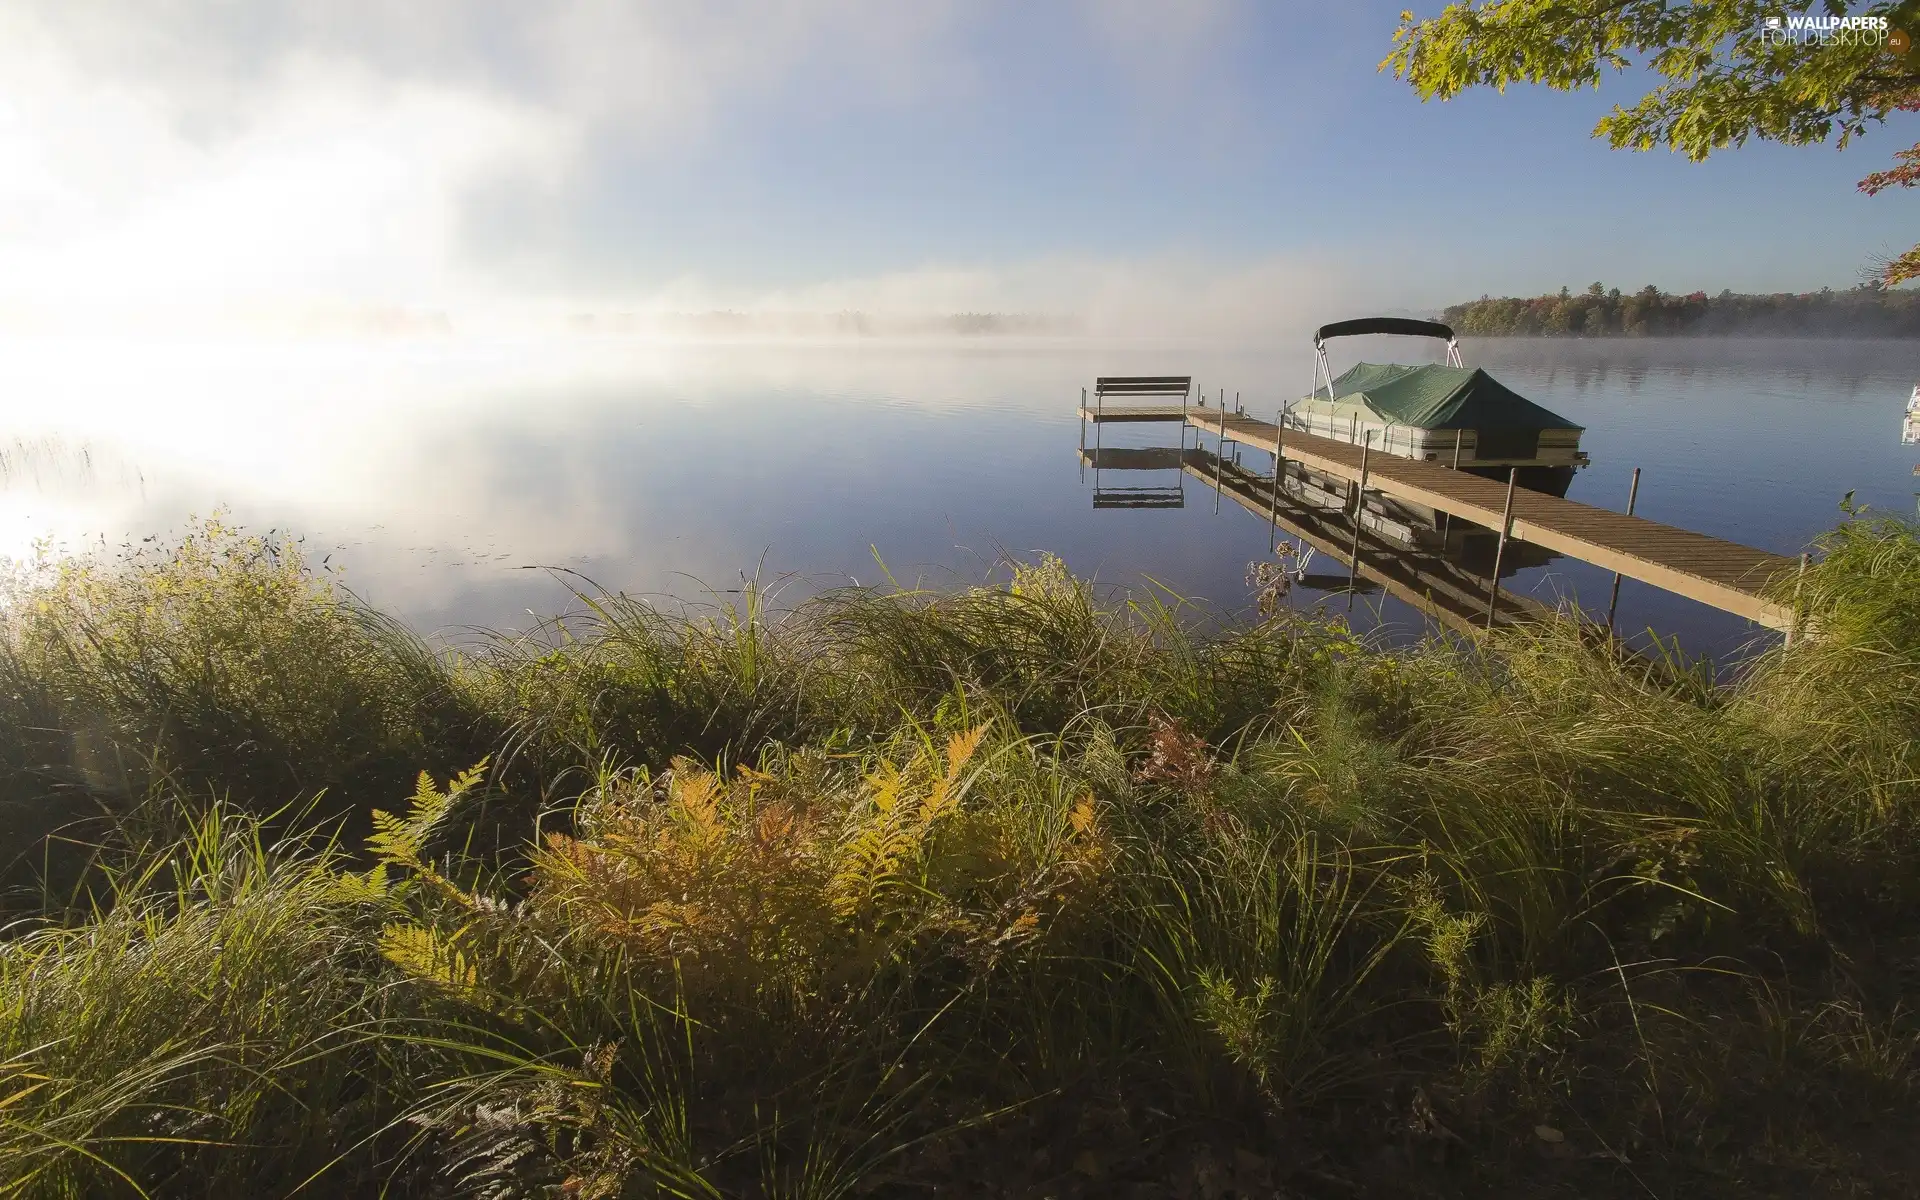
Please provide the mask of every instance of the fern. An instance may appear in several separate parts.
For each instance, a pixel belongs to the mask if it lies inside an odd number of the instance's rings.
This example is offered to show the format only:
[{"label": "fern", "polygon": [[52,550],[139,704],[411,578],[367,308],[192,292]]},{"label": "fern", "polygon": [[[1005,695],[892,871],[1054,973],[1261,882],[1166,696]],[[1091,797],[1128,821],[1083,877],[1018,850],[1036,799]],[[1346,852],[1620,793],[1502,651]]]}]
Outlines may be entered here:
[{"label": "fern", "polygon": [[929,833],[937,822],[957,808],[966,791],[964,769],[981,744],[988,729],[986,723],[949,738],[944,771],[934,778],[918,804],[902,805],[917,768],[924,770],[924,758],[919,756],[905,769],[886,759],[867,778],[876,820],[861,826],[846,842],[831,887],[833,909],[845,919],[873,910],[883,895],[901,885],[908,870],[919,862]]},{"label": "fern", "polygon": [[335,876],[330,887],[331,898],[344,904],[377,903],[388,898],[391,891],[387,862],[380,862],[365,873],[345,871]]},{"label": "fern", "polygon": [[471,905],[472,898],[441,875],[424,857],[427,843],[461,800],[483,782],[488,759],[484,758],[474,766],[454,776],[443,791],[426,771],[420,773],[404,819],[377,808],[370,817],[373,828],[366,845],[378,864],[365,878],[365,890],[385,892],[385,867],[390,866],[406,868],[441,891]]},{"label": "fern", "polygon": [[379,945],[382,955],[414,978],[433,985],[468,1003],[479,1003],[482,998],[477,967],[454,941],[427,927],[410,924],[389,924],[382,929]]}]

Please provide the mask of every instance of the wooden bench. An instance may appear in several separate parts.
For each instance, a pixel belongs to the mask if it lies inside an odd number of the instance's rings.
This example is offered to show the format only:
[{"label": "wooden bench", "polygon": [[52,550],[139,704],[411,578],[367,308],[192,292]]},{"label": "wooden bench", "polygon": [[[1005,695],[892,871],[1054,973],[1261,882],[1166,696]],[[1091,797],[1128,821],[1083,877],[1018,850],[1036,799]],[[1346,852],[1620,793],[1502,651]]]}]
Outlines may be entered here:
[{"label": "wooden bench", "polygon": [[[1086,450],[1086,427],[1090,420],[1094,425],[1097,456],[1102,424],[1108,421],[1175,421],[1181,423],[1181,455],[1185,447],[1185,424],[1192,391],[1192,376],[1103,377],[1097,377],[1090,403],[1087,390],[1083,388],[1080,409],[1080,442],[1082,450]],[[1096,461],[1096,492],[1099,488],[1100,463]],[[1109,407],[1109,398],[1129,402]],[[1141,400],[1160,400],[1161,404],[1140,404]],[[1177,468],[1180,460],[1176,456],[1173,465]]]},{"label": "wooden bench", "polygon": [[[1083,415],[1098,422],[1106,419],[1108,398],[1135,402],[1143,400],[1178,400],[1178,405],[1166,404],[1152,406],[1145,412],[1133,404],[1115,407],[1115,419],[1183,419],[1192,394],[1192,380],[1190,376],[1145,376],[1141,377],[1098,377],[1092,392],[1092,407],[1088,408],[1088,397],[1084,389],[1082,400]],[[1168,411],[1178,411],[1178,416],[1168,415]]]}]

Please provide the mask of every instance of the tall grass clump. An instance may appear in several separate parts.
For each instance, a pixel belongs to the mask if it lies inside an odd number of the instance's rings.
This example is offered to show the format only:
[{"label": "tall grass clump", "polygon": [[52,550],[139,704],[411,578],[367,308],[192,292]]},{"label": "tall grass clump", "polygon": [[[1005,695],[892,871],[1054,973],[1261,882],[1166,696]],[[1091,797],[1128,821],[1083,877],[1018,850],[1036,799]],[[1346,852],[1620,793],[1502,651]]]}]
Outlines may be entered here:
[{"label": "tall grass clump", "polygon": [[[1295,613],[1229,620],[1161,594],[1103,595],[1048,558],[1013,569],[1008,583],[944,593],[847,589],[779,608],[765,592],[681,610],[599,595],[528,634],[433,650],[315,577],[292,549],[215,527],[129,559],[52,566],[16,587],[6,612],[4,799],[46,818],[14,835],[34,865],[5,941],[0,1097],[0,1182],[20,1194],[421,1191],[445,1196],[838,1196],[939,1191],[1008,1195],[1901,1194],[1920,1049],[1914,809],[1920,718],[1920,532],[1855,513],[1777,597],[1802,615],[1803,637],[1757,650],[1727,679],[1629,650],[1569,620],[1393,647]],[[355,819],[345,843],[279,831],[338,826],[319,789]],[[95,806],[92,825],[61,824],[59,801]],[[82,857],[66,878],[46,870],[56,844]]]},{"label": "tall grass clump", "polygon": [[[321,812],[351,813],[402,785],[424,761],[440,767],[445,747],[489,740],[479,715],[461,708],[444,660],[399,624],[359,604],[310,567],[295,539],[250,536],[215,519],[201,523],[173,544],[151,541],[118,553],[36,563],[15,571],[0,616],[0,670],[12,733],[0,741],[0,794],[40,833],[61,827],[58,818],[133,811],[141,797],[164,783],[175,797],[232,795],[263,812],[324,795]],[[0,849],[17,862],[34,848],[14,843]]]},{"label": "tall grass clump", "polygon": [[257,821],[215,806],[199,814],[185,837],[114,863],[101,909],[80,919],[17,924],[0,943],[0,1195],[287,1194],[312,1176],[371,1178],[369,1149],[396,1109],[390,1054],[370,1034],[391,1015],[370,928],[356,927],[351,907],[339,898],[332,852],[324,847],[268,844]]}]

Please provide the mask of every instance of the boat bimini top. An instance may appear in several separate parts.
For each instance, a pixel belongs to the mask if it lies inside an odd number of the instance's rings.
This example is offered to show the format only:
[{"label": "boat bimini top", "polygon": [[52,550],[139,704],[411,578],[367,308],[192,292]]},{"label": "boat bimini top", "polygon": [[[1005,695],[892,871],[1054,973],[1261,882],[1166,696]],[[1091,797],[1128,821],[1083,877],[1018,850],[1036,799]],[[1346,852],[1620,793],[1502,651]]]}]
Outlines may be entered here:
[{"label": "boat bimini top", "polygon": [[1334,338],[1365,335],[1389,335],[1430,337],[1445,340],[1447,347],[1447,365],[1454,368],[1464,367],[1456,336],[1450,326],[1439,322],[1397,317],[1370,317],[1336,322],[1321,326],[1314,334],[1315,368],[1310,398],[1318,396],[1322,379],[1326,379],[1331,399],[1333,379],[1324,343]]}]

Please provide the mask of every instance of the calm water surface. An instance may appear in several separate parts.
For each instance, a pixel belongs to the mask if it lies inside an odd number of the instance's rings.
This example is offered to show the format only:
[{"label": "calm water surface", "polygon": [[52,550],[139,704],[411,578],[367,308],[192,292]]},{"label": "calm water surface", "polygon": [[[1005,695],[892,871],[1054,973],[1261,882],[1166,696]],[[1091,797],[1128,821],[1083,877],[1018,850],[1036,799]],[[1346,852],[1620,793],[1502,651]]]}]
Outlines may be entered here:
[{"label": "calm water surface", "polygon": [[[565,605],[564,580],[695,599],[739,585],[743,572],[804,587],[894,579],[948,586],[1001,577],[1004,556],[1057,552],[1077,571],[1115,585],[1159,584],[1230,610],[1250,603],[1246,564],[1267,554],[1265,524],[1189,480],[1179,511],[1095,511],[1076,459],[1079,390],[1099,374],[1183,373],[1264,415],[1304,389],[1311,365],[1304,345],[1274,349],[1010,342],[662,346],[592,341],[262,346],[37,342],[0,347],[0,554],[24,557],[38,538],[66,548],[170,534],[219,507],[248,528],[295,530],[362,595],[424,629],[520,625]],[[1880,511],[1914,512],[1917,451],[1898,443],[1899,413],[1920,372],[1920,346],[1887,342],[1677,340],[1646,342],[1498,340],[1466,344],[1467,361],[1585,425],[1593,465],[1575,479],[1572,498],[1622,508],[1632,467],[1644,468],[1638,510],[1642,515],[1792,555],[1836,520],[1846,491]],[[1679,635],[1691,650],[1726,656],[1754,635],[1745,623],[1630,581],[1622,588],[1621,625]],[[1604,609],[1610,574],[1565,559],[1519,573],[1506,586]],[[1417,342],[1339,344],[1335,362],[1425,359]],[[1355,620],[1413,628],[1419,619],[1394,603],[1364,600]],[[1172,429],[1142,427],[1114,439],[1169,443]]]}]

